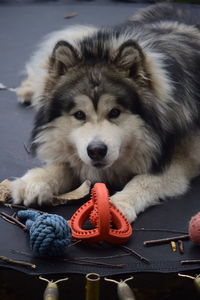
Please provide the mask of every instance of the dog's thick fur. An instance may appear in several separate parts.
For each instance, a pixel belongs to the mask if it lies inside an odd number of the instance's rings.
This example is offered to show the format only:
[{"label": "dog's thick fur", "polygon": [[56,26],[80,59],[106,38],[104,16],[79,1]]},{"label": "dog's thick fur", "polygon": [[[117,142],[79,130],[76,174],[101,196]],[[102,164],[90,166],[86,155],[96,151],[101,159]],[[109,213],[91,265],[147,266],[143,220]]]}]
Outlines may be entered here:
[{"label": "dog's thick fur", "polygon": [[132,222],[140,212],[149,206],[158,203],[160,199],[181,195],[187,191],[190,180],[199,174],[200,160],[200,135],[199,131],[200,121],[200,33],[197,22],[190,18],[188,13],[175,6],[167,4],[160,4],[146,8],[119,26],[98,29],[93,27],[77,26],[56,32],[48,36],[27,66],[28,77],[17,90],[22,102],[31,101],[37,110],[34,128],[32,134],[32,150],[46,165],[42,168],[30,169],[24,176],[12,182],[11,186],[15,203],[23,202],[25,205],[51,203],[52,195],[70,190],[86,179],[96,182],[102,182],[123,189],[111,196],[111,200],[127,217]]}]

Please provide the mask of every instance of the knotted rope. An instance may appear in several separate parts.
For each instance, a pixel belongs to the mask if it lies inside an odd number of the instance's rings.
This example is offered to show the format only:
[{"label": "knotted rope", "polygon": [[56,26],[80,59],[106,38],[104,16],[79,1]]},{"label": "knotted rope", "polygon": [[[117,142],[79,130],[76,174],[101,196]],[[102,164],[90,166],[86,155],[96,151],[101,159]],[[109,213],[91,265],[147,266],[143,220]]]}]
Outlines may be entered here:
[{"label": "knotted rope", "polygon": [[29,230],[30,236],[30,247],[35,254],[52,256],[56,256],[64,254],[66,247],[71,241],[71,229],[66,220],[62,217],[58,215],[54,214],[41,214],[37,212],[30,210],[22,210],[18,212],[18,217],[24,221],[26,226]]}]

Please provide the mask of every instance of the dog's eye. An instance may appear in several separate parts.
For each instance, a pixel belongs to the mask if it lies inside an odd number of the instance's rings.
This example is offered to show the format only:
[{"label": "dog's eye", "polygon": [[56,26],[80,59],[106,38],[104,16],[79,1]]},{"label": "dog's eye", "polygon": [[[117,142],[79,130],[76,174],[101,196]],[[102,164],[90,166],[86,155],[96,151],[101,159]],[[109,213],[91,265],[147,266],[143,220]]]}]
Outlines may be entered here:
[{"label": "dog's eye", "polygon": [[112,119],[118,118],[121,112],[119,109],[115,108],[114,108],[109,112],[108,117]]},{"label": "dog's eye", "polygon": [[85,120],[86,118],[86,116],[84,112],[82,111],[76,111],[78,112],[74,113],[74,117],[78,120]]}]

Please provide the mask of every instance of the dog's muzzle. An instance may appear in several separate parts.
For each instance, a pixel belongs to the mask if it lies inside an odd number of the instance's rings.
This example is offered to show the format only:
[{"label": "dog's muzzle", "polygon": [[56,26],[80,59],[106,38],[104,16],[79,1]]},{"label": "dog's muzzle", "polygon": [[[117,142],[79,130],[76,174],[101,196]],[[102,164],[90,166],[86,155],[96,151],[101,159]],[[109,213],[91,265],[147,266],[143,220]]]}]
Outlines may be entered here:
[{"label": "dog's muzzle", "polygon": [[106,145],[104,143],[100,142],[93,142],[89,144],[87,148],[87,153],[90,158],[91,158],[92,162],[92,164],[96,167],[102,167],[106,164],[103,163],[103,160],[106,156],[108,149]]}]

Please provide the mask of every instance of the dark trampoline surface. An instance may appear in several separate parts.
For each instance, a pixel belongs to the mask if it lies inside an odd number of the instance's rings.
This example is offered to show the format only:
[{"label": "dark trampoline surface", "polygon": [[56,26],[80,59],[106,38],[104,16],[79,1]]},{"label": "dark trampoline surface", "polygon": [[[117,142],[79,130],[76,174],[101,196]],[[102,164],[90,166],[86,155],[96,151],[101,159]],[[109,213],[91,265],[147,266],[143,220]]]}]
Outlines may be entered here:
[{"label": "dark trampoline surface", "polygon": [[[170,273],[188,271],[198,273],[200,265],[182,265],[179,261],[189,259],[200,259],[200,248],[189,241],[184,242],[185,254],[171,251],[169,244],[150,247],[143,247],[143,241],[177,235],[172,233],[151,231],[135,231],[127,246],[135,250],[150,260],[151,264],[146,264],[131,256],[125,256],[107,259],[100,257],[111,256],[126,253],[115,246],[105,244],[85,246],[80,244],[69,248],[65,255],[70,258],[83,258],[88,257],[88,259],[111,264],[124,264],[125,266],[121,268],[82,265],[78,265],[57,259],[44,259],[33,257],[28,244],[28,235],[19,228],[0,218],[0,254],[17,260],[22,260],[37,264],[37,269],[30,269],[1,262],[1,268],[11,268],[31,274],[82,273],[96,272],[102,275],[109,275],[140,272]],[[20,4],[9,5],[0,4],[0,82],[10,87],[16,87],[23,77],[23,67],[38,43],[45,34],[72,24],[85,24],[108,25],[123,21],[139,8],[146,4],[110,3],[83,3],[76,2],[75,4],[54,3]],[[32,124],[34,113],[30,107],[23,107],[17,104],[16,94],[8,91],[0,91],[0,180],[9,179],[20,176],[29,169],[40,164],[37,160],[30,157],[24,149],[24,143],[27,145]],[[174,199],[170,199],[160,205],[152,207],[141,214],[133,225],[135,229],[141,228],[152,229],[157,229],[161,228],[187,232],[190,218],[200,210],[199,194],[200,190],[200,180],[196,179],[192,184],[190,189],[185,196]],[[57,213],[69,219],[73,213],[84,201],[78,202],[55,208],[46,208],[50,212]],[[77,17],[70,19],[64,19],[64,15],[77,11]],[[1,211],[11,213],[10,209],[1,207]],[[195,6],[194,11],[200,7]]]}]

